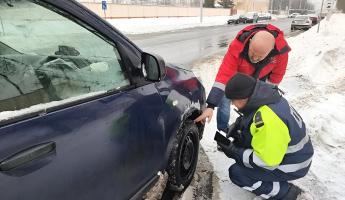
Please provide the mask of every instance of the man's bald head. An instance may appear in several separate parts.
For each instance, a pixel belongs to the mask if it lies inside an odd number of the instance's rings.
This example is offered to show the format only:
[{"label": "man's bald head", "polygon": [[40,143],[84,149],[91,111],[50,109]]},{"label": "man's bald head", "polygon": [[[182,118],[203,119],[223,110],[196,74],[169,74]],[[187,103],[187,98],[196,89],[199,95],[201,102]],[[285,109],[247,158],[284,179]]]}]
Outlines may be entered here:
[{"label": "man's bald head", "polygon": [[262,60],[267,57],[270,52],[274,49],[275,43],[275,39],[273,35],[267,31],[258,31],[251,39],[249,45],[249,52],[248,50],[249,57],[252,63],[256,63]]}]

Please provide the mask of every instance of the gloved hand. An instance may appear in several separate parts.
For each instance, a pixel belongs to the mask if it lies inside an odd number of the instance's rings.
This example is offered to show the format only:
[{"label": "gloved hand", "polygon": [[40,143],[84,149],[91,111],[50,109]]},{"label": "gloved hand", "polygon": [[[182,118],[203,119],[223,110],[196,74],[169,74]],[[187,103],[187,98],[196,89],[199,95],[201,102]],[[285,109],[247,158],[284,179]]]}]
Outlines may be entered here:
[{"label": "gloved hand", "polygon": [[234,131],[235,133],[237,129],[237,125],[235,121],[234,123],[231,124],[226,131],[228,131],[226,133],[226,137],[229,138],[229,137],[233,137],[234,133]]},{"label": "gloved hand", "polygon": [[228,137],[234,137],[234,134],[235,136],[240,129],[241,132],[242,128],[242,122],[243,118],[244,117],[240,116],[236,118],[235,122],[231,124],[228,128],[226,136],[226,137],[230,138]]},{"label": "gloved hand", "polygon": [[234,159],[240,154],[240,150],[239,148],[235,146],[233,142],[230,142],[229,145],[225,145],[221,143],[217,142],[217,143],[221,148],[225,155],[230,158]]},{"label": "gloved hand", "polygon": [[226,136],[227,138],[232,137],[234,140],[234,142],[233,142],[236,146],[241,147],[243,146],[243,139],[242,132],[239,128],[239,124],[237,121],[235,122],[229,126],[228,131],[226,134]]}]

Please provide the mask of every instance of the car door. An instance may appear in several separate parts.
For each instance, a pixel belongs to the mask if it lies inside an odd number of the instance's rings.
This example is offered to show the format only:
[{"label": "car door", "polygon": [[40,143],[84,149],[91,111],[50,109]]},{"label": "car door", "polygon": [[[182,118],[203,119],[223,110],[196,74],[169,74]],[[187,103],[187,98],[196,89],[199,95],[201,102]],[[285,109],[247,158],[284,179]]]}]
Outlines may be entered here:
[{"label": "car door", "polygon": [[129,199],[150,181],[161,167],[164,150],[163,124],[160,115],[162,108],[162,101],[153,83],[137,87],[131,76],[131,71],[124,60],[124,51],[119,49],[117,42],[107,38],[102,32],[84,24],[81,19],[70,20],[62,15],[65,11],[40,1],[0,1],[0,13],[2,26],[0,34],[0,84],[2,91],[0,95],[0,189],[1,199],[33,199],[37,200],[70,199]]}]

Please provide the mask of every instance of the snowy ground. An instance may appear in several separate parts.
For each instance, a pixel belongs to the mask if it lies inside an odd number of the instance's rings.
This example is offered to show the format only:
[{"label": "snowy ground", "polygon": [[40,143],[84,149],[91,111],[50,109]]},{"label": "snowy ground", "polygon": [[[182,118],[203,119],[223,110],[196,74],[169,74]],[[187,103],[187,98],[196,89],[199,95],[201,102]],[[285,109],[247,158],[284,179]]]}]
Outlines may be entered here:
[{"label": "snowy ground", "polygon": [[[302,116],[307,126],[308,134],[311,136],[315,152],[310,172],[305,178],[293,182],[307,192],[309,199],[320,200],[339,200],[344,199],[345,193],[345,135],[343,131],[345,130],[345,27],[343,26],[345,19],[345,14],[334,14],[330,19],[322,21],[319,35],[316,32],[317,28],[316,26],[308,31],[288,40],[292,49],[288,66],[288,70],[280,87],[286,92],[285,96],[294,106]],[[253,195],[232,184],[229,179],[227,169],[234,162],[216,150],[216,145],[213,139],[216,128],[215,111],[213,120],[206,126],[202,145],[214,166],[215,173],[219,176],[220,193],[219,195],[220,199],[246,200],[255,198]],[[197,75],[200,76],[208,92],[212,85],[223,55],[219,55],[202,62],[196,63],[194,70]],[[237,116],[233,111],[231,114],[233,121]]]}]

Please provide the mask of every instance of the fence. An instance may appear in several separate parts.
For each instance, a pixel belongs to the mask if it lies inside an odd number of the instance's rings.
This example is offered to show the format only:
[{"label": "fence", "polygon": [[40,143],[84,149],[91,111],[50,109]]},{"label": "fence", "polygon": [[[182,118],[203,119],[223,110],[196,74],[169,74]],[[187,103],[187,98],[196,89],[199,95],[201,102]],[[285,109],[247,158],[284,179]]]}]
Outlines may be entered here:
[{"label": "fence", "polygon": [[[105,14],[102,9],[101,3],[83,2],[82,4],[84,5],[97,14],[103,18],[106,14],[106,18],[138,18],[161,17],[183,17],[200,16],[200,8],[196,7],[184,7],[162,6],[138,5],[113,4],[111,3],[107,5],[107,9]],[[211,8],[203,8],[203,16],[223,16],[230,15],[231,9]]]}]

